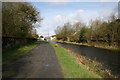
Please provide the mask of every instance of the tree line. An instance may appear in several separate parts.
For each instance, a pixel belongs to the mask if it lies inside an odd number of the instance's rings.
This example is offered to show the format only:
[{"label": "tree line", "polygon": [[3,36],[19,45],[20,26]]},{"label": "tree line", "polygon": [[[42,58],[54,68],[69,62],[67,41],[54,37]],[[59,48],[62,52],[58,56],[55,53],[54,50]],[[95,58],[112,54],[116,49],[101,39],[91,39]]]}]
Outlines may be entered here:
[{"label": "tree line", "polygon": [[25,38],[36,38],[38,37],[35,27],[33,26],[37,21],[41,21],[41,17],[39,16],[39,12],[37,12],[37,10],[31,5],[29,4],[31,3],[23,2],[3,2],[2,5],[2,37],[10,37]]},{"label": "tree line", "polygon": [[92,20],[88,23],[90,24],[88,25],[85,24],[87,23],[79,22],[73,24],[67,23],[60,27],[60,26],[57,27],[55,31],[57,40],[66,41],[74,42],[83,43],[87,43],[100,42],[107,43],[107,45],[112,46],[110,45],[119,46],[120,44],[120,19],[118,19],[114,14],[110,16],[108,20],[104,21],[106,20],[98,19]]}]

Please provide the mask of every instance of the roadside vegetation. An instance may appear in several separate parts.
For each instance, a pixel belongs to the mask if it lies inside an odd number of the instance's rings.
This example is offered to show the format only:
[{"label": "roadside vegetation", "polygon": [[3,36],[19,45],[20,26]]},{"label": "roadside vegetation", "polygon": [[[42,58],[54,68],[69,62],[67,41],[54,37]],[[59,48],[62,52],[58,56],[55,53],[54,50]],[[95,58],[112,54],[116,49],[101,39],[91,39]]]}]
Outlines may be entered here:
[{"label": "roadside vegetation", "polygon": [[39,22],[40,23],[42,19],[39,12],[37,12],[37,11],[30,3],[24,2],[3,2],[2,5],[2,37],[8,37],[23,38],[38,38],[38,36],[36,30],[36,25],[35,27],[36,22]]},{"label": "roadside vegetation", "polygon": [[74,55],[77,60],[77,62],[78,60],[80,64],[85,65],[83,66],[87,68],[86,69],[94,73],[99,75],[103,78],[115,78],[119,76],[117,75],[112,74],[111,70],[107,69],[104,69],[103,65],[101,65],[103,64],[97,61],[95,60],[97,59],[92,60],[84,56],[78,54],[69,49],[67,49],[71,54],[72,52],[73,57]]},{"label": "roadside vegetation", "polygon": [[108,49],[120,49],[120,26],[119,28],[120,24],[120,18],[119,20],[115,14],[111,14],[108,18],[108,20],[104,20],[99,18],[92,20],[89,22],[89,25],[80,21],[73,24],[68,23],[70,22],[64,24],[63,26],[58,26],[55,31],[56,33],[56,40],[59,41],[63,41],[72,42],[79,43],[92,46]]},{"label": "roadside vegetation", "polygon": [[18,59],[26,54],[34,48],[39,44],[40,44],[40,41],[35,41],[37,42],[33,42],[27,43],[23,45],[18,45],[12,48],[7,49],[6,51],[2,52],[2,57],[3,61],[2,64],[4,65],[9,64]]},{"label": "roadside vegetation", "polygon": [[51,42],[51,44],[54,48],[56,52],[56,54],[58,58],[60,64],[62,68],[63,73],[65,78],[102,78],[100,76],[86,69],[85,66],[81,65],[83,64],[78,64],[80,63],[76,60],[75,56],[65,49],[55,44],[52,44]]},{"label": "roadside vegetation", "polygon": [[[2,35],[3,39],[5,36],[5,40],[4,38],[3,41],[2,46],[6,46],[9,45],[9,49],[8,47],[7,51],[5,47],[5,51],[2,52],[3,65],[6,64],[8,64],[14,61],[20,57],[26,54],[33,48],[37,46],[40,43],[38,42],[32,42],[32,40],[30,41],[30,39],[36,39],[39,37],[36,31],[36,22],[39,22],[40,23],[42,19],[39,12],[29,3],[27,2],[3,2],[2,5]],[[27,39],[25,38],[29,39],[28,41],[24,39]],[[19,40],[20,38],[21,40],[21,41]],[[2,50],[4,50],[3,47]],[[13,43],[12,45],[10,44]],[[17,43],[17,47],[16,45]],[[23,38],[23,41],[22,40]],[[22,44],[24,45],[21,45]],[[14,46],[16,47],[13,47]]]}]

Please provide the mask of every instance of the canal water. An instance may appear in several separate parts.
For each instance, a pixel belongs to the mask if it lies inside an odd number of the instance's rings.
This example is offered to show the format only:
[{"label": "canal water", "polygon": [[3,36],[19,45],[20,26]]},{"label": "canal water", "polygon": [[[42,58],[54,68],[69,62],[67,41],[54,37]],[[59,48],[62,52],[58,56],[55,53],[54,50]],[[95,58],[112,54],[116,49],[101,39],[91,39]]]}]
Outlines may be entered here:
[{"label": "canal water", "polygon": [[103,64],[104,68],[107,69],[105,68],[109,69],[117,74],[119,74],[120,72],[120,51],[118,50],[110,50],[98,48],[89,46],[81,45],[73,44],[65,43],[57,42],[57,44],[63,47],[70,49],[75,52],[81,55],[85,56],[90,59],[93,60],[95,60]]}]

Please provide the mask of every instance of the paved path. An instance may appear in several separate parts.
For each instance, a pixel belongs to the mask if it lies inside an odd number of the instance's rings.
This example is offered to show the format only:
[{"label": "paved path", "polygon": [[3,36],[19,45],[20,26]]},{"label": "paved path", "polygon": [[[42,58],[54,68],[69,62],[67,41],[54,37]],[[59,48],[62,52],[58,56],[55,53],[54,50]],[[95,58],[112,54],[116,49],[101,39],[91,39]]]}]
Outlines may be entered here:
[{"label": "paved path", "polygon": [[62,72],[60,71],[62,71],[58,62],[58,60],[54,50],[50,44],[46,42],[41,42],[41,44],[39,45],[31,51],[26,55],[12,64],[13,65],[8,65],[7,67],[3,67],[3,69],[9,72],[9,70],[11,70],[18,73],[15,74],[17,75],[15,75],[11,77],[20,78],[63,78]]}]

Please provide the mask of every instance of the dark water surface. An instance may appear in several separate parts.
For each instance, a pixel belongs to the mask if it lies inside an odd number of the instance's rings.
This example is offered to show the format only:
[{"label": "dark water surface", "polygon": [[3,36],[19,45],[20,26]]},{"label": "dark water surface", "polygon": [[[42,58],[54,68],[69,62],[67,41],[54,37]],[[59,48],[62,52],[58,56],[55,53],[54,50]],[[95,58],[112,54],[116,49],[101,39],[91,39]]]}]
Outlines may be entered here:
[{"label": "dark water surface", "polygon": [[119,75],[120,69],[120,51],[118,50],[110,50],[98,48],[89,46],[81,45],[73,44],[65,43],[57,42],[57,44],[63,47],[70,49],[75,52],[81,55],[85,56],[90,59],[93,60],[97,59],[96,60],[96,61],[101,62],[103,64],[104,68],[106,68],[112,70],[113,72],[117,72]]}]

